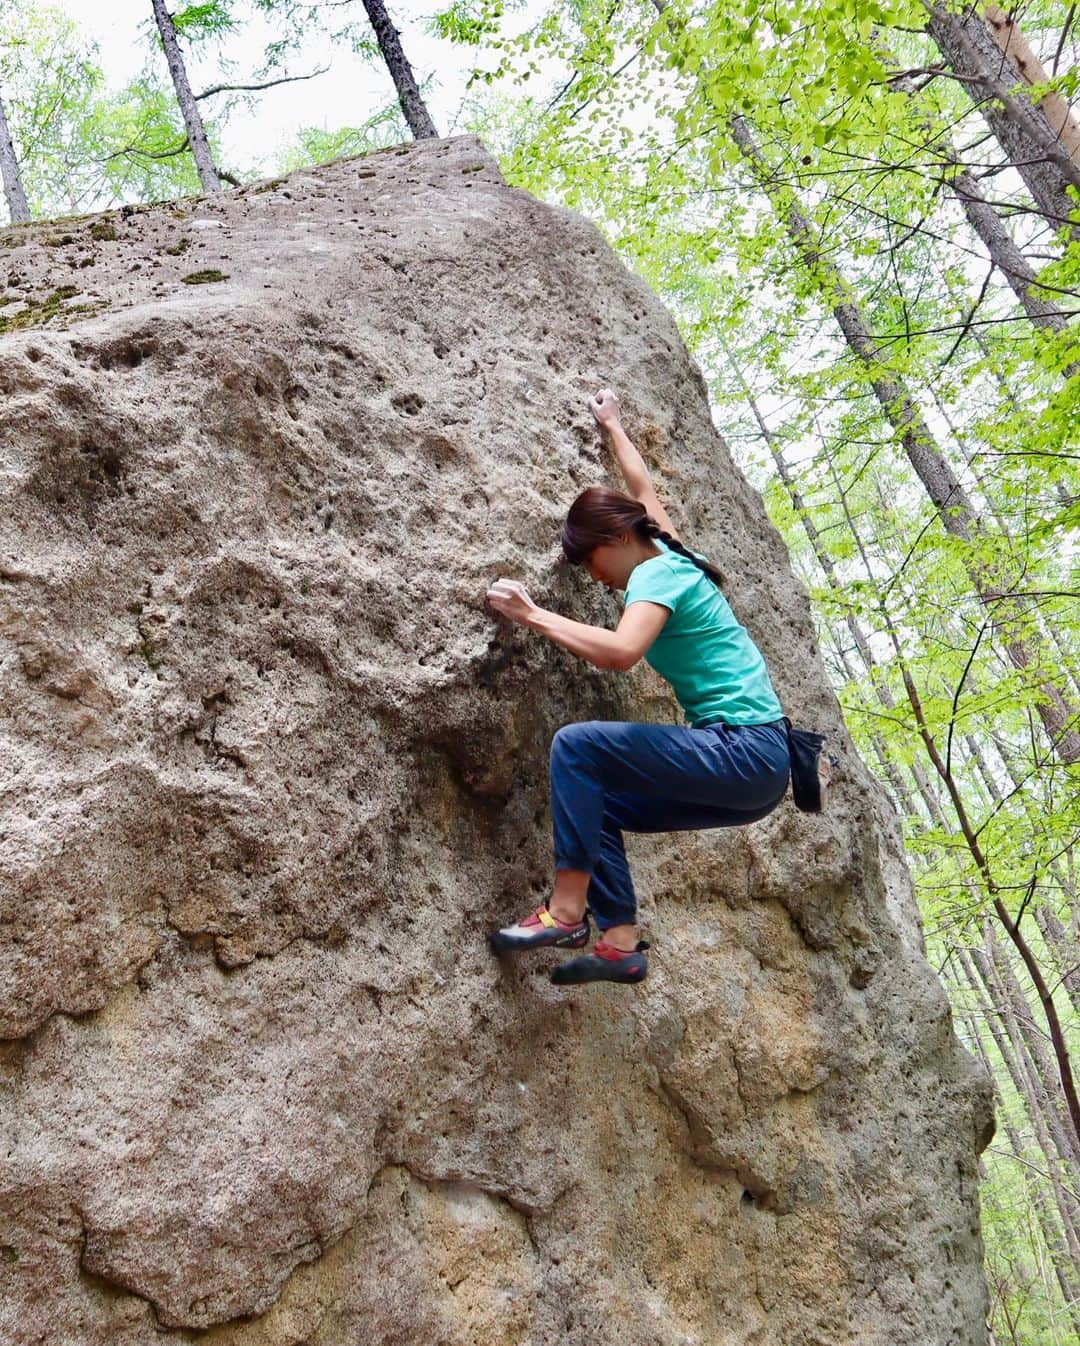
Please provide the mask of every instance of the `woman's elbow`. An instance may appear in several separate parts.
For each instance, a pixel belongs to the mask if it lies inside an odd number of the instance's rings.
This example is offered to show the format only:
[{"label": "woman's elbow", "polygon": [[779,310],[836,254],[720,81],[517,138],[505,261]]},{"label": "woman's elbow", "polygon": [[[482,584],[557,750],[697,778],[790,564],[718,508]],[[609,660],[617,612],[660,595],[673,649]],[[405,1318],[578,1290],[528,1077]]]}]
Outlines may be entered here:
[{"label": "woman's elbow", "polygon": [[618,671],[629,671],[638,663],[642,656],[641,652],[627,647],[618,647],[613,654],[611,667]]}]

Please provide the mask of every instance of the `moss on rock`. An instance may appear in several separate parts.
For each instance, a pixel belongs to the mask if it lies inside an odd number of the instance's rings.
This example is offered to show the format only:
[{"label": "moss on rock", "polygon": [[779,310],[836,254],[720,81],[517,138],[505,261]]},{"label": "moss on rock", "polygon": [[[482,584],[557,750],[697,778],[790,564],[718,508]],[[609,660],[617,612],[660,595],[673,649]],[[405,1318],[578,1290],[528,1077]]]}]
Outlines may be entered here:
[{"label": "moss on rock", "polygon": [[228,274],[216,269],[205,269],[188,274],[182,278],[183,283],[191,285],[205,284],[228,280]]}]

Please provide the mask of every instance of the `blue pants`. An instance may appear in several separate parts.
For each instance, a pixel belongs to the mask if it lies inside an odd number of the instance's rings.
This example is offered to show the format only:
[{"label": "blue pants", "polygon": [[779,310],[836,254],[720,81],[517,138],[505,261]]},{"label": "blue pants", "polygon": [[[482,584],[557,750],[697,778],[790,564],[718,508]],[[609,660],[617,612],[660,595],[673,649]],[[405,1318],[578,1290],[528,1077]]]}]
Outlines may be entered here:
[{"label": "blue pants", "polygon": [[550,761],[555,867],[591,873],[588,901],[600,930],[635,922],[637,904],[624,849],[622,832],[658,832],[742,825],[763,818],[779,804],[788,785],[790,762],[785,726],[780,720],[766,724],[698,728],[640,723],[593,721],[563,726],[553,738]]}]

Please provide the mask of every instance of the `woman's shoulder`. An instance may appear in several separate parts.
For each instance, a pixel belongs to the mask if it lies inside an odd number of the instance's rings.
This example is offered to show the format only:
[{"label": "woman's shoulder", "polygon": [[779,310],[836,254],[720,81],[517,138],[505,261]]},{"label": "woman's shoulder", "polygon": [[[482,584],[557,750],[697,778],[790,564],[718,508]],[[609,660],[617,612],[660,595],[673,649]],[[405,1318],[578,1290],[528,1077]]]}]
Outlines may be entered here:
[{"label": "woman's shoulder", "polygon": [[664,548],[658,557],[650,558],[650,561],[663,562],[671,572],[690,579],[698,579],[703,573],[691,558],[691,556],[707,562],[708,558],[701,553],[687,548],[690,555],[684,554],[663,544],[662,539],[657,539],[658,544]]},{"label": "woman's shoulder", "polygon": [[638,564],[631,573],[641,578],[665,573],[674,576],[684,576],[687,570],[697,572],[697,567],[685,557],[665,545],[661,539],[653,539],[661,549],[658,555],[647,558]]}]

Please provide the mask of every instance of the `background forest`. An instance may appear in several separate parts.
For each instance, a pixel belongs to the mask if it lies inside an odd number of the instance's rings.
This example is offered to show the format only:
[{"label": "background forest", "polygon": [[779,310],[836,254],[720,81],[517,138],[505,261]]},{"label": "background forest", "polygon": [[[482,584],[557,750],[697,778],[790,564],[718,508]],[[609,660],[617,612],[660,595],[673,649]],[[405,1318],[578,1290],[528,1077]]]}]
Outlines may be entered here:
[{"label": "background forest", "polygon": [[[1080,1339],[1080,1108],[1076,1081],[1080,1006],[1080,910],[1075,845],[1080,829],[1080,617],[1077,534],[1080,498],[1080,11],[1065,0],[1025,0],[1010,8],[961,0],[457,0],[440,10],[399,0],[389,17],[379,0],[209,0],[168,10],[163,0],[126,0],[137,64],[113,79],[86,5],[15,2],[0,12],[0,165],[11,224],[202,192],[420,136],[477,131],[499,157],[509,181],[587,214],[667,302],[710,383],[716,422],[764,498],[812,597],[821,647],[853,737],[901,815],[931,957],[951,995],[957,1030],[995,1079],[999,1131],[984,1157],[983,1211],[994,1342],[1065,1346]],[[252,133],[269,101],[289,89],[293,114],[289,138],[276,146]],[[320,93],[344,62],[353,72],[354,108]],[[0,292],[0,332],[21,326],[26,314]]]}]

